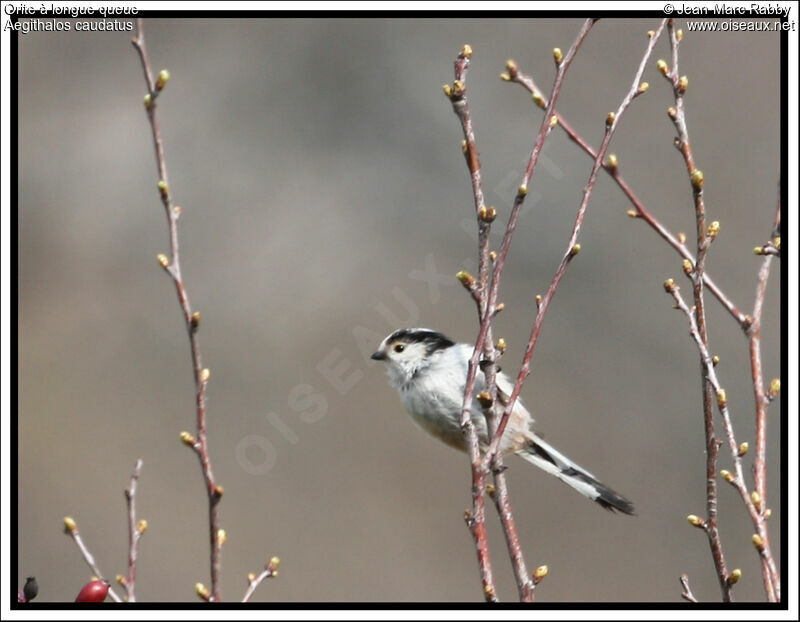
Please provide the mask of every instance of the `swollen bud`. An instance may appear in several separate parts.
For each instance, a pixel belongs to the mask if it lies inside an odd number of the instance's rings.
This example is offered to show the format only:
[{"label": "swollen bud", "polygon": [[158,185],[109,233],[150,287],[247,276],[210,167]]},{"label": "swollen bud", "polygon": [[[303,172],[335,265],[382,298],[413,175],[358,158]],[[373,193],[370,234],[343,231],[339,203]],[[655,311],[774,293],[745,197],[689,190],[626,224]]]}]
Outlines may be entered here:
[{"label": "swollen bud", "polygon": [[695,169],[691,175],[691,182],[693,187],[696,191],[700,191],[703,187],[704,183],[704,177],[703,172],[699,169]]},{"label": "swollen bud", "polygon": [[492,396],[487,392],[481,392],[476,395],[476,398],[479,402],[483,408],[487,408],[491,406],[493,402]]},{"label": "swollen bud", "polygon": [[468,288],[472,288],[475,284],[475,279],[472,275],[467,272],[462,270],[457,273],[456,277],[461,283],[464,287]]},{"label": "swollen bud", "polygon": [[198,582],[195,586],[195,590],[198,596],[204,600],[209,601],[211,597],[210,590],[203,584]]},{"label": "swollen bud", "polygon": [[493,207],[487,207],[483,205],[479,208],[478,215],[480,220],[484,222],[490,223],[494,221],[497,215],[497,210]]},{"label": "swollen bud", "polygon": [[168,70],[162,69],[159,73],[157,77],[156,83],[155,85],[156,91],[162,90],[170,78],[170,74]]}]

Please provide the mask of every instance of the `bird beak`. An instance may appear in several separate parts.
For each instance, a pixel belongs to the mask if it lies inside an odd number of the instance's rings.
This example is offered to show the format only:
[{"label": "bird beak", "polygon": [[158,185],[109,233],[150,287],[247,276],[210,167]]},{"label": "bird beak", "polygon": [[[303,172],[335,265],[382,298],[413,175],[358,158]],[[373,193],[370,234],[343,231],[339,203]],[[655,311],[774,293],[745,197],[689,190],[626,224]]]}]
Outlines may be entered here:
[{"label": "bird beak", "polygon": [[374,360],[382,360],[386,359],[386,355],[384,351],[379,350],[373,353],[370,358]]}]

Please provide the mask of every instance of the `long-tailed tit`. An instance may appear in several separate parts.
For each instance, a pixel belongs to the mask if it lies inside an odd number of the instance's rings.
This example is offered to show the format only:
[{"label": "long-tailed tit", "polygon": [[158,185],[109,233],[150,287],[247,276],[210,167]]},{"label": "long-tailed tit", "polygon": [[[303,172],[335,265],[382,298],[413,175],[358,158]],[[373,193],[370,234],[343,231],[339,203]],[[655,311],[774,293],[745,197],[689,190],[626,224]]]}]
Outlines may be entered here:
[{"label": "long-tailed tit", "polygon": [[[399,392],[402,401],[415,422],[428,433],[454,448],[466,451],[466,444],[460,423],[468,366],[474,346],[466,344],[457,344],[439,332],[422,328],[399,329],[385,338],[371,358],[385,362],[390,384]],[[534,465],[555,476],[585,496],[607,509],[634,514],[633,503],[599,481],[590,473],[569,459],[538,436],[532,429],[534,419],[518,398],[509,419],[498,450],[504,454],[515,453]],[[481,447],[484,451],[489,443],[485,416],[477,399],[472,400],[471,417],[477,431]],[[505,374],[498,372],[496,378],[498,401],[507,403],[514,385]],[[478,369],[474,389],[475,395],[485,390],[485,378],[483,372]]]}]

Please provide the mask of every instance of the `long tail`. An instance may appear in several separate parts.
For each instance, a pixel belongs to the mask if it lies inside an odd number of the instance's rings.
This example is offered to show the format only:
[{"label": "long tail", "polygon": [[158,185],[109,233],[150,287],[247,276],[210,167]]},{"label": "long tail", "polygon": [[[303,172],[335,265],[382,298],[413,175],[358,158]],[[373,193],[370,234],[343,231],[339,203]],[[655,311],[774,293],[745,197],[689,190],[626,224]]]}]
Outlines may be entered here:
[{"label": "long tail", "polygon": [[526,448],[516,453],[524,459],[556,477],[588,498],[596,502],[606,509],[613,511],[617,510],[626,514],[634,515],[634,508],[632,502],[597,480],[592,474],[576,464],[550,445],[537,437]]}]

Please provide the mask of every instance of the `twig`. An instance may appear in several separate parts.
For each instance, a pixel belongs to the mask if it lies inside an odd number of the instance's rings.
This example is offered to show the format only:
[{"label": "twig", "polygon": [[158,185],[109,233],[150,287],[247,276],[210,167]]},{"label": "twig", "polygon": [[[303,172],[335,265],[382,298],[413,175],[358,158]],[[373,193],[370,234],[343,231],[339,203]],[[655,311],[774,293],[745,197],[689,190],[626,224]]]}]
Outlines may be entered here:
[{"label": "twig", "polygon": [[[688,87],[688,77],[679,75],[678,56],[680,36],[674,28],[674,24],[671,19],[668,24],[672,57],[671,67],[662,59],[656,65],[672,87],[675,105],[667,111],[678,133],[675,144],[684,158],[693,194],[696,220],[696,259],[693,266],[689,265],[686,270],[693,282],[694,306],[694,316],[698,338],[703,348],[708,349],[708,342],[704,298],[704,268],[706,254],[719,229],[719,224],[714,228],[706,226],[706,213],[703,193],[704,177],[702,171],[696,167],[686,123],[683,95]],[[704,428],[706,445],[706,496],[707,518],[704,522],[724,602],[732,601],[731,584],[728,580],[728,572],[718,528],[717,507],[717,460],[718,450],[722,442],[716,438],[713,418],[714,394],[706,366],[701,365]]]},{"label": "twig", "polygon": [[[469,288],[478,307],[479,317],[483,315],[485,304],[484,292],[489,270],[488,248],[490,221],[486,218],[480,219],[480,209],[488,210],[484,204],[480,164],[466,90],[466,77],[472,52],[469,46],[465,45],[455,61],[455,80],[452,87],[445,85],[445,92],[451,99],[454,111],[461,122],[465,138],[463,148],[472,183],[476,212],[479,217],[479,284],[475,285],[475,279],[465,273],[459,273],[462,283]],[[487,602],[496,602],[497,598],[485,524],[485,509],[486,471],[481,468],[480,449],[478,435],[470,416],[462,414],[461,426],[466,439],[471,466],[472,488],[472,510],[465,511],[464,517],[474,541],[484,596]],[[475,370],[470,368],[474,385]]]},{"label": "twig", "polygon": [[689,585],[689,580],[687,574],[682,574],[680,578],[680,582],[682,587],[681,597],[690,602],[696,603],[698,602],[693,594]]},{"label": "twig", "polygon": [[136,574],[136,567],[138,551],[138,543],[140,539],[147,527],[146,521],[138,521],[136,514],[136,495],[138,480],[143,462],[141,458],[136,461],[129,486],[125,491],[125,495],[128,508],[129,546],[128,563],[128,575],[125,579],[124,583],[127,593],[127,602],[136,602],[135,590]]},{"label": "twig", "polygon": [[[105,580],[104,576],[96,563],[94,556],[90,553],[81,536],[76,523],[72,517],[64,517],[65,533],[71,536],[78,547],[85,561],[90,568],[93,574],[100,580]],[[108,595],[116,602],[123,602],[122,598],[118,595],[109,586]]]},{"label": "twig", "polygon": [[266,579],[276,577],[278,574],[278,566],[280,562],[279,557],[273,557],[268,563],[263,571],[258,575],[250,574],[248,577],[248,587],[243,597],[241,602],[248,602],[259,585]]},{"label": "twig", "polygon": [[[605,136],[596,154],[592,168],[564,255],[546,293],[540,302],[537,298],[538,310],[525,351],[522,364],[512,392],[508,400],[497,430],[487,451],[485,460],[491,460],[498,450],[506,426],[523,384],[530,372],[530,364],[544,318],[549,305],[570,262],[580,249],[577,241],[598,174],[612,137],[623,115],[635,97],[645,92],[647,88],[642,86],[641,78],[647,63],[667,21],[663,20],[652,37],[637,70],[631,87],[615,113],[610,114],[607,119]],[[552,95],[545,118],[554,106],[554,100]]]},{"label": "twig", "polygon": [[[521,602],[533,602],[534,582],[528,574],[511,509],[501,458],[495,454],[490,460],[481,459],[479,443],[471,418],[474,385],[481,356],[486,388],[490,397],[484,408],[489,438],[495,435],[499,424],[496,408],[496,364],[497,352],[493,343],[491,321],[502,308],[496,301],[502,270],[529,182],[545,140],[553,126],[549,117],[542,122],[525,172],[513,205],[500,252],[492,255],[489,250],[489,233],[491,222],[496,218],[496,209],[485,206],[481,187],[480,166],[468,105],[465,96],[465,79],[471,50],[467,45],[455,64],[456,78],[452,87],[446,84],[445,89],[461,122],[465,138],[463,146],[472,180],[474,198],[479,230],[479,278],[476,286],[474,277],[460,272],[460,280],[470,292],[478,307],[480,327],[469,365],[462,408],[461,425],[467,440],[472,468],[473,511],[465,514],[466,519],[475,540],[486,600],[496,600],[485,533],[485,508],[483,496],[486,486],[487,474],[491,466],[495,481],[495,502],[503,528]],[[596,20],[588,19],[565,57],[558,49],[556,57],[557,70],[551,97],[554,104],[560,92],[566,72],[582,42]],[[490,266],[493,259],[495,268],[490,273]]]},{"label": "twig", "polygon": [[172,278],[189,335],[196,392],[196,415],[197,435],[190,444],[186,433],[181,435],[184,442],[192,447],[199,458],[209,502],[209,532],[211,589],[210,600],[220,601],[221,547],[219,531],[218,505],[224,489],[216,483],[209,456],[206,431],[206,391],[211,371],[203,367],[197,332],[201,314],[192,311],[187,292],[181,277],[177,224],[182,209],[173,205],[169,187],[162,139],[158,122],[156,100],[169,78],[168,72],[162,70],[154,81],[144,39],[142,19],[137,19],[137,37],[131,42],[139,54],[148,90],[145,100],[145,106],[152,131],[159,180],[158,185],[161,200],[167,216],[170,238],[171,259],[164,255],[159,256],[159,263]]},{"label": "twig", "polygon": [[[763,517],[767,509],[766,474],[766,448],[767,414],[769,403],[777,392],[776,388],[771,387],[770,396],[766,395],[761,360],[761,325],[764,299],[773,255],[763,251],[769,248],[777,250],[775,243],[780,244],[781,203],[779,199],[769,241],[761,249],[764,258],[758,275],[751,327],[749,333],[749,349],[755,401],[756,437],[756,447],[753,465],[754,487],[759,503],[757,507],[759,518]],[[762,565],[762,575],[769,602],[778,602],[781,598],[780,575],[771,552],[767,524],[762,520],[753,521],[764,545],[760,550]]]},{"label": "twig", "polygon": [[[617,184],[633,206],[635,210],[630,214],[643,220],[685,259],[695,265],[695,257],[681,240],[670,232],[646,207],[637,196],[621,174],[619,168],[606,163],[602,167]],[[744,329],[748,329],[749,323],[748,316],[741,312],[736,306],[711,278],[708,274],[703,272],[703,280],[705,285],[725,308]],[[597,153],[594,149],[574,128],[560,112],[556,111],[559,126],[587,155],[593,159],[597,158]],[[531,93],[535,102],[544,109],[548,103],[530,75],[520,72],[511,75],[511,80],[521,85]],[[766,248],[765,252],[770,253],[773,249]]]},{"label": "twig", "polygon": [[[722,418],[728,444],[734,460],[734,474],[722,469],[719,474],[738,491],[750,515],[756,530],[753,542],[762,560],[768,569],[764,575],[765,585],[769,596],[773,582],[772,577],[778,577],[770,547],[766,520],[769,514],[757,492],[750,493],[745,482],[742,461],[745,450],[737,442],[727,401],[727,395],[716,374],[713,358],[701,336],[695,315],[680,295],[679,288],[672,279],[668,279],[664,285],[666,291],[671,294],[676,303],[676,307],[686,315],[689,323],[689,331],[699,351],[704,374],[716,397],[717,408]],[[708,519],[699,522],[689,521],[704,530],[710,538],[713,526]],[[722,581],[727,589],[727,597],[731,600],[730,589],[735,582],[730,580],[733,574],[725,571]],[[724,565],[724,554],[722,560]]]}]

